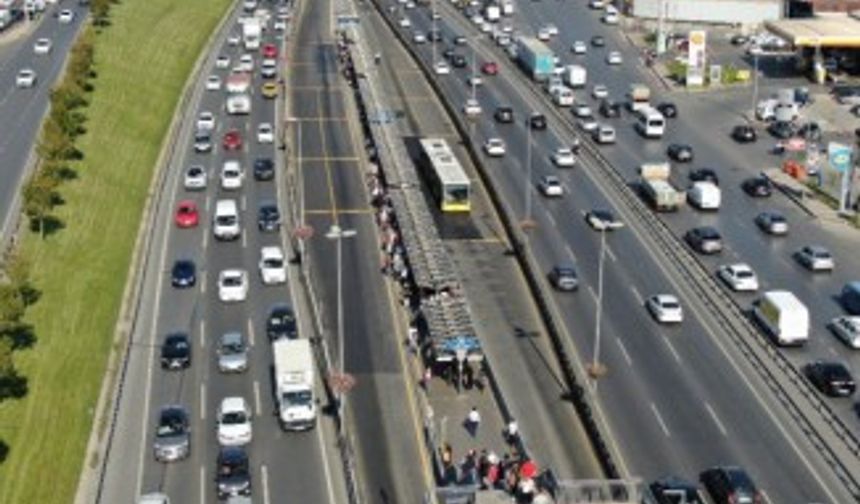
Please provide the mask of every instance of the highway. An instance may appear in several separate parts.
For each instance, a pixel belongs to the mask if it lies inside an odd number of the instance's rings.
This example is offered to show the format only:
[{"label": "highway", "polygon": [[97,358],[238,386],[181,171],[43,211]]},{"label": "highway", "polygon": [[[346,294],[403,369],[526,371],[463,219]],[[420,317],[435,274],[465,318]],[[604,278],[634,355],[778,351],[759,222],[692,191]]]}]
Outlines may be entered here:
[{"label": "highway", "polygon": [[[734,348],[725,343],[708,321],[702,304],[684,299],[687,317],[681,326],[669,329],[658,327],[641,307],[646,296],[677,290],[676,283],[655,251],[646,249],[644,237],[631,225],[607,238],[608,247],[602,324],[603,346],[600,360],[608,366],[609,374],[600,380],[597,393],[623,457],[622,466],[629,473],[649,479],[672,473],[695,479],[699,471],[717,463],[737,463],[747,468],[772,502],[848,502],[837,483],[776,402],[766,392]],[[552,123],[548,132],[534,132],[532,179],[526,182],[526,131],[522,122],[530,110],[544,110],[547,105],[532,98],[504,75],[517,70],[482,38],[477,62],[493,59],[501,64],[500,76],[486,78],[476,92],[488,119],[475,122],[473,142],[478,146],[491,135],[505,139],[509,152],[503,160],[487,160],[486,167],[511,212],[522,218],[530,217],[538,222],[537,230],[530,234],[530,247],[545,269],[560,261],[575,261],[585,284],[576,295],[558,295],[555,302],[582,361],[591,361],[600,236],[583,223],[582,212],[597,207],[612,207],[600,185],[580,169],[560,171],[550,165],[547,156],[558,146],[571,143]],[[543,201],[537,192],[526,195],[542,173],[561,175],[569,194],[561,201]],[[437,2],[444,19],[438,23],[447,46],[455,33],[470,36],[478,32],[446,4]],[[459,109],[470,92],[465,83],[467,68],[439,78],[440,84],[452,106]],[[518,119],[515,125],[498,125],[488,118],[497,105],[512,105]],[[415,30],[430,32],[430,15],[426,9],[405,10]],[[519,8],[541,9],[543,3],[518,3]],[[606,151],[623,151],[627,142],[623,135],[620,144]],[[419,49],[425,61],[430,61],[430,46]],[[525,215],[526,200],[532,199],[532,215]],[[456,50],[470,59],[470,48],[461,46]],[[632,171],[641,160],[623,167]],[[627,87],[628,83],[616,77],[617,85]]]},{"label": "highway", "polygon": [[[61,4],[49,5],[42,20],[33,28],[24,28],[24,33],[8,35],[16,38],[3,42],[0,46],[0,119],[0,128],[4,133],[0,138],[0,158],[4,159],[0,167],[0,177],[4,182],[0,187],[0,235],[13,231],[7,228],[17,216],[12,207],[30,160],[36,143],[40,126],[49,104],[50,90],[60,73],[69,50],[86,16],[86,8],[78,6],[76,2],[68,1]],[[15,84],[16,75],[22,68],[32,68],[37,74],[36,86],[29,89],[18,89]],[[48,55],[34,55],[33,46],[38,38],[50,38],[54,44]],[[76,13],[72,23],[62,24],[53,15],[61,9],[70,9]]]},{"label": "highway", "polygon": [[[168,167],[154,232],[153,255],[146,265],[144,291],[117,421],[118,428],[109,457],[102,502],[130,502],[139,494],[162,490],[176,503],[216,502],[216,459],[218,451],[215,417],[220,400],[231,395],[244,398],[253,410],[253,441],[247,446],[254,502],[344,502],[345,496],[331,417],[320,416],[316,428],[306,432],[283,432],[277,422],[272,390],[272,354],[265,323],[271,307],[281,302],[295,305],[300,337],[312,337],[310,316],[297,293],[296,271],[290,269],[287,285],[263,286],[257,267],[261,246],[277,245],[288,251],[284,231],[264,233],[256,227],[257,208],[263,202],[278,202],[282,212],[285,207],[285,175],[278,143],[259,144],[255,129],[260,122],[279,124],[283,115],[275,109],[280,100],[265,99],[259,90],[263,80],[255,66],[253,74],[251,115],[231,116],[224,111],[225,91],[205,91],[202,84],[210,72],[225,78],[230,70],[213,68],[217,55],[228,55],[234,65],[245,49],[226,45],[227,33],[239,33],[238,8],[215,40],[212,53],[208,55],[180,130],[176,155]],[[189,412],[192,436],[190,457],[179,462],[159,463],[153,459],[153,436],[161,406],[179,403]],[[240,331],[248,347],[249,368],[242,374],[220,374],[215,358],[218,338],[228,331]],[[242,234],[235,242],[216,242],[210,227],[216,199],[235,198],[239,203]],[[192,363],[186,370],[166,371],[160,367],[159,351],[166,333],[184,331],[191,339]],[[250,286],[246,301],[229,304],[218,301],[218,272],[232,267],[247,270]],[[200,111],[211,111],[216,119],[212,153],[194,153],[192,138],[196,117]],[[180,290],[171,286],[172,262],[181,258],[194,260],[198,268],[196,287]],[[238,160],[246,173],[240,190],[222,190],[218,176],[225,160]],[[181,200],[195,201],[201,213],[199,226],[180,230],[174,222],[173,212]],[[193,164],[203,164],[208,175],[208,188],[193,192],[183,189],[184,171]],[[274,160],[277,169],[275,181],[254,180],[252,162],[260,157]],[[234,128],[240,131],[244,145],[236,152],[226,152],[221,145],[222,134]],[[276,43],[282,58],[284,46],[271,30],[264,33],[264,43]],[[322,395],[323,385],[318,376],[317,393]],[[255,63],[259,66],[260,56],[255,53]]]}]

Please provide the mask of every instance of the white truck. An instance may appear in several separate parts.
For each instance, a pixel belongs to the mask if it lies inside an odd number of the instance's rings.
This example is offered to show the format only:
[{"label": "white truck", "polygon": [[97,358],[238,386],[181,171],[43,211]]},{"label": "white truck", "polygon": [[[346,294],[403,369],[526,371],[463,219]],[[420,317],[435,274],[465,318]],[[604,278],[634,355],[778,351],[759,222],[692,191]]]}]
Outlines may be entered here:
[{"label": "white truck", "polygon": [[313,428],[316,422],[316,400],[314,392],[314,362],[310,341],[306,339],[291,339],[281,338],[273,342],[275,389],[279,420],[283,430],[305,430]]},{"label": "white truck", "polygon": [[628,105],[631,111],[639,111],[639,110],[650,106],[650,101],[651,93],[649,88],[642,84],[632,84],[628,96]]},{"label": "white truck", "polygon": [[580,88],[585,86],[587,81],[587,72],[586,68],[580,65],[568,65],[564,67],[564,71],[562,74],[563,81],[569,86],[573,88]]},{"label": "white truck", "polygon": [[640,165],[639,172],[641,179],[640,184],[641,192],[648,203],[657,211],[663,212],[668,211],[676,211],[684,204],[686,196],[684,191],[680,191],[669,182],[671,171],[671,165],[667,162],[660,163],[647,163]]},{"label": "white truck", "polygon": [[714,182],[700,181],[694,183],[687,192],[687,198],[690,204],[699,210],[708,211],[714,211],[718,210],[721,204],[721,190]]},{"label": "white truck", "polygon": [[493,23],[498,22],[501,17],[502,12],[501,7],[497,4],[489,4],[485,7],[484,14],[486,20]]},{"label": "white truck", "polygon": [[246,19],[242,26],[243,40],[244,46],[246,50],[259,50],[262,34],[263,25],[260,19],[255,17]]},{"label": "white truck", "polygon": [[782,290],[766,291],[763,296],[753,304],[753,318],[761,325],[769,336],[773,337],[778,345],[787,346],[801,346],[805,344],[809,337],[810,318],[808,309],[792,292]]},{"label": "white truck", "polygon": [[510,16],[514,14],[515,9],[514,5],[513,0],[502,0],[501,4],[502,12],[503,16]]}]

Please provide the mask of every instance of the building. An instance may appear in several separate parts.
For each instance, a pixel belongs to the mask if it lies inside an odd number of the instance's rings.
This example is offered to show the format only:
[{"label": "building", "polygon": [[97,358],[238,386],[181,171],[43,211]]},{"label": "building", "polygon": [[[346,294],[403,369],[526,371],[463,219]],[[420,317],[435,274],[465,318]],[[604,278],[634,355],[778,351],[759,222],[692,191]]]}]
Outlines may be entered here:
[{"label": "building", "polygon": [[780,19],[783,15],[785,4],[783,0],[630,0],[629,11],[633,17],[654,20],[660,18],[661,8],[665,21],[716,24],[743,25],[758,25],[768,21]]},{"label": "building", "polygon": [[790,8],[804,4],[808,6],[804,11],[817,13],[832,12],[848,12],[860,10],[860,0],[789,0]]}]

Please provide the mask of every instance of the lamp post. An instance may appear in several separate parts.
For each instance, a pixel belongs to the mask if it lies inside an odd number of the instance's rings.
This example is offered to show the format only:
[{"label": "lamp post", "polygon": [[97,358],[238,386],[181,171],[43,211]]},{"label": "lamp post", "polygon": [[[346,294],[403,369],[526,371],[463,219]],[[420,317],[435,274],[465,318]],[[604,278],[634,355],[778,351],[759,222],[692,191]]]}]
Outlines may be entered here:
[{"label": "lamp post", "polygon": [[[345,344],[344,339],[343,308],[342,265],[342,243],[344,239],[352,238],[356,236],[356,231],[352,229],[342,229],[338,224],[333,224],[326,235],[327,239],[336,240],[336,282],[337,312],[336,316],[338,348],[338,363],[341,379],[345,378]],[[341,434],[343,433],[344,420],[345,416],[345,390],[339,387],[338,400],[338,407],[341,420],[340,424]]]},{"label": "lamp post", "polygon": [[[607,230],[605,228],[600,230],[601,240],[598,268],[598,288],[595,327],[595,339],[593,359],[588,370],[591,377],[595,380],[606,373],[606,368],[600,361],[601,333],[602,306],[603,292],[603,283],[606,245],[605,238]],[[596,388],[596,380],[595,382],[595,390]]]},{"label": "lamp post", "polygon": [[754,62],[753,81],[753,93],[752,104],[753,118],[755,118],[757,106],[759,89],[758,91],[758,84],[759,64],[758,66],[759,56],[757,50],[753,55]]},{"label": "lamp post", "polygon": [[472,100],[476,100],[476,51],[477,53],[476,46],[477,41],[473,38],[471,41],[472,56],[471,59],[471,96]]}]

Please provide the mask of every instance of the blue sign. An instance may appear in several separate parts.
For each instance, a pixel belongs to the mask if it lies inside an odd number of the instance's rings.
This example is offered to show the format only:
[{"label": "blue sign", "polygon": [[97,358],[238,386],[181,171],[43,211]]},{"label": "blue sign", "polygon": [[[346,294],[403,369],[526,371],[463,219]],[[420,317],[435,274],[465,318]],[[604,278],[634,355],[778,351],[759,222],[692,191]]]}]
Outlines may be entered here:
[{"label": "blue sign", "polygon": [[454,337],[448,338],[442,342],[441,347],[445,350],[455,352],[458,350],[463,350],[467,351],[480,350],[480,344],[477,338],[473,336],[458,336]]},{"label": "blue sign", "polygon": [[850,146],[845,145],[834,142],[830,142],[828,145],[828,158],[831,168],[839,172],[845,173],[850,170],[852,162],[852,150]]}]

